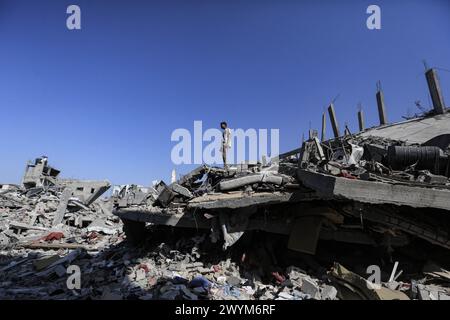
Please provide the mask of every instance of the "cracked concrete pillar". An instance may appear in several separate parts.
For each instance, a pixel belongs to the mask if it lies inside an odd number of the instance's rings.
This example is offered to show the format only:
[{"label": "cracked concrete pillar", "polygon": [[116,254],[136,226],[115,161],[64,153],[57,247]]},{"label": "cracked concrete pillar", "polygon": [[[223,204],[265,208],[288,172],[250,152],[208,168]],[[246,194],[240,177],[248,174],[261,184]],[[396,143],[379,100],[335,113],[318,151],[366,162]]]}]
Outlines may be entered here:
[{"label": "cracked concrete pillar", "polygon": [[339,128],[335,112],[333,103],[331,103],[328,108],[328,111],[334,135],[335,138],[338,138],[340,135]]},{"label": "cracked concrete pillar", "polygon": [[384,99],[384,95],[381,89],[382,88],[379,88],[376,94],[377,103],[378,109],[379,119],[380,125],[383,125],[387,124],[388,120],[387,121],[386,109]]},{"label": "cracked concrete pillar", "polygon": [[430,93],[432,100],[433,106],[436,114],[443,114],[445,111],[445,106],[442,93],[440,87],[439,81],[436,70],[434,69],[429,69],[425,73]]},{"label": "cracked concrete pillar", "polygon": [[362,110],[359,110],[358,113],[358,119],[359,127],[359,131],[363,131],[365,128],[364,119],[364,115]]},{"label": "cracked concrete pillar", "polygon": [[323,112],[322,117],[322,126],[321,137],[321,141],[325,141],[326,139],[326,114],[327,113]]}]

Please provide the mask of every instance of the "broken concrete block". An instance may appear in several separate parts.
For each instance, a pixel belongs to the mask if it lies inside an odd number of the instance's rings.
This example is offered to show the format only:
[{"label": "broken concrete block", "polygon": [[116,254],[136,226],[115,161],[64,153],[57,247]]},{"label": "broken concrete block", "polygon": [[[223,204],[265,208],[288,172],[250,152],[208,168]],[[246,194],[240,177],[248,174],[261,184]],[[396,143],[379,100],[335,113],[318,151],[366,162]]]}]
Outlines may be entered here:
[{"label": "broken concrete block", "polygon": [[308,294],[306,294],[302,292],[297,290],[293,290],[293,295],[296,300],[310,300],[311,298],[312,297]]},{"label": "broken concrete block", "polygon": [[439,295],[438,300],[450,300],[450,295],[448,294],[444,294],[446,293],[439,292]]},{"label": "broken concrete block", "polygon": [[230,276],[228,277],[227,278],[227,283],[233,286],[237,286],[240,285],[241,281],[241,279],[234,276]]},{"label": "broken concrete block", "polygon": [[62,222],[67,209],[67,206],[71,196],[72,196],[73,190],[70,188],[65,188],[61,196],[59,204],[57,209],[54,215],[53,226],[56,226]]},{"label": "broken concrete block", "polygon": [[319,287],[312,279],[308,278],[303,278],[302,280],[302,284],[301,289],[303,293],[310,295],[313,299],[318,299],[319,301],[321,297],[320,293],[320,289]]},{"label": "broken concrete block", "polygon": [[227,280],[227,277],[225,276],[220,276],[216,278],[216,282],[219,284],[225,284]]},{"label": "broken concrete block", "polygon": [[135,279],[136,281],[140,281],[146,278],[146,273],[144,269],[140,268],[136,270],[135,275]]},{"label": "broken concrete block", "polygon": [[219,184],[220,190],[224,191],[239,188],[243,186],[257,183],[262,182],[278,185],[281,185],[283,182],[283,178],[280,176],[269,174],[254,174],[252,175],[248,175],[234,179],[221,181]]},{"label": "broken concrete block", "polygon": [[174,183],[170,185],[171,189],[176,193],[181,195],[187,198],[192,198],[193,196],[193,194],[186,188],[176,183]]},{"label": "broken concrete block", "polygon": [[286,271],[288,275],[289,279],[294,280],[298,280],[306,276],[306,272],[297,267],[293,266],[289,266]]},{"label": "broken concrete block", "polygon": [[104,220],[105,219],[99,218],[95,220],[87,227],[87,231],[92,232],[99,232],[104,234],[111,235],[115,234],[119,232],[118,228],[111,226],[107,225]]},{"label": "broken concrete block", "polygon": [[167,207],[174,198],[176,195],[176,193],[171,190],[168,186],[164,185],[162,186],[162,190],[159,194],[156,201],[163,207]]},{"label": "broken concrete block", "polygon": [[3,233],[0,233],[0,247],[2,247],[7,246],[10,242],[9,238]]},{"label": "broken concrete block", "polygon": [[337,296],[337,290],[335,287],[327,285],[324,285],[321,291],[321,298],[324,300],[335,300]]}]

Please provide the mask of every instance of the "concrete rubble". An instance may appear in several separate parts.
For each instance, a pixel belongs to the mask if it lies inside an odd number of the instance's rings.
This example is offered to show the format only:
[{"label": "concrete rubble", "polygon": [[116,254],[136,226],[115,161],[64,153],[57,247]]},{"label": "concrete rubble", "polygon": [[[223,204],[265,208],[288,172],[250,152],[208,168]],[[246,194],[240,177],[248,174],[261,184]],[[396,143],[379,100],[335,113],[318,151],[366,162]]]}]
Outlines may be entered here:
[{"label": "concrete rubble", "polygon": [[[322,296],[334,298],[395,299],[418,298],[416,295],[402,293],[407,289],[425,292],[422,286],[411,286],[420,274],[420,267],[437,257],[448,269],[448,263],[442,255],[450,248],[450,222],[448,215],[450,208],[450,114],[439,99],[434,99],[434,109],[402,122],[392,124],[388,123],[384,97],[380,84],[376,95],[381,125],[366,129],[360,112],[360,132],[351,133],[347,126],[341,136],[333,102],[328,109],[334,135],[333,139],[325,140],[325,120],[320,141],[316,130],[310,130],[309,138],[298,148],[270,160],[264,159],[256,163],[244,163],[230,166],[227,170],[208,166],[201,166],[169,185],[161,182],[145,192],[121,192],[114,200],[114,214],[122,219],[127,239],[137,245],[141,243],[148,228],[156,226],[202,230],[209,234],[209,241],[226,251],[255,234],[264,234],[264,238],[283,237],[282,247],[306,260],[319,259],[321,249],[333,243],[344,247],[376,249],[363,269],[361,264],[355,266],[360,272],[354,273],[340,265],[342,258],[331,261],[332,254],[321,258],[331,282],[322,290],[316,279],[307,279],[298,286],[300,292],[319,300]],[[394,267],[396,259],[402,259],[401,263],[411,266],[412,275],[403,270],[395,279],[386,278],[384,287],[375,291],[366,289],[367,267],[371,265]],[[280,265],[273,252],[282,250],[273,248],[264,254],[267,268]],[[436,91],[439,86],[433,85],[430,89],[430,96],[441,97]],[[294,297],[293,292],[283,294],[280,298]],[[433,74],[427,72],[428,83]],[[347,268],[355,263],[350,259],[350,265],[345,263]],[[411,257],[421,262],[411,262]],[[431,297],[441,297],[431,292]]]},{"label": "concrete rubble", "polygon": [[[358,114],[361,132],[353,133],[347,128],[341,136],[333,103],[329,108],[334,137],[326,141],[324,123],[321,140],[313,129],[299,148],[261,162],[232,165],[226,169],[203,165],[169,184],[161,181],[149,187],[130,185],[114,186],[110,198],[103,195],[110,186],[108,181],[85,181],[59,178],[59,170],[49,166],[47,157],[42,157],[27,165],[22,185],[0,185],[0,299],[69,299],[268,300],[414,300],[450,300],[450,218],[450,114],[433,90],[435,109],[407,121],[388,124],[383,95],[380,88],[376,95],[381,126],[365,129],[362,113]],[[68,266],[79,266],[81,273],[80,289],[68,289]],[[434,73],[427,73],[427,80],[434,82]]]},{"label": "concrete rubble", "polygon": [[[327,269],[320,266],[309,252],[318,245],[307,244],[306,248],[300,245],[295,262],[281,261],[275,251],[281,240],[273,237],[262,228],[231,216],[219,216],[224,209],[220,201],[241,200],[244,207],[234,209],[249,218],[258,211],[251,209],[260,204],[267,209],[272,205],[302,206],[298,201],[282,195],[287,192],[305,192],[297,182],[294,158],[279,159],[273,164],[240,165],[227,172],[222,169],[203,166],[169,186],[161,182],[152,188],[142,188],[134,185],[122,186],[116,189],[111,198],[88,198],[68,187],[67,181],[55,179],[50,183],[14,185],[2,185],[0,196],[0,237],[1,241],[0,262],[0,299],[175,299],[198,300],[204,299],[227,300],[384,299],[406,299],[441,300],[449,298],[450,272],[428,260],[420,277],[403,282],[399,280],[384,282],[382,291],[369,289],[366,278],[353,273],[336,263]],[[217,226],[209,229],[195,228],[171,228],[181,221],[190,204],[210,222],[218,212]],[[151,223],[144,225],[146,236],[138,239],[142,224],[122,218],[126,222],[123,227],[119,215],[131,213],[138,215],[165,217],[164,223]],[[68,270],[69,265],[78,265],[81,271],[81,286],[79,290],[67,288]],[[337,211],[309,208],[310,215],[317,210],[326,221],[321,222],[320,226],[343,223]],[[281,241],[288,252],[289,243],[295,250],[298,239],[291,237]],[[313,161],[307,164],[312,172],[317,172],[319,167]],[[90,190],[90,182],[75,181],[77,186],[83,185]],[[318,143],[314,138],[305,142],[304,149],[309,142]],[[308,237],[318,235],[308,229]],[[263,194],[262,198],[252,199],[257,194]],[[316,223],[302,219],[303,223]],[[356,171],[347,168],[349,174]],[[129,240],[124,232],[128,229]]]},{"label": "concrete rubble", "polygon": [[[168,186],[162,181],[151,187],[132,185],[114,187],[112,197],[101,197],[109,183],[60,179],[47,168],[32,181],[26,172],[23,185],[2,185],[0,195],[0,299],[94,299],[269,300],[411,299],[430,300],[450,300],[450,274],[446,258],[441,261],[446,268],[432,260],[448,250],[446,234],[434,228],[432,214],[422,221],[421,210],[427,210],[412,197],[406,209],[410,214],[417,211],[415,218],[403,216],[402,206],[394,205],[387,199],[362,199],[353,194],[336,195],[336,187],[327,193],[328,185],[315,184],[315,175],[348,180],[449,192],[448,167],[429,162],[406,163],[407,168],[393,170],[389,151],[392,146],[408,146],[404,141],[357,134],[322,142],[314,136],[304,142],[301,150],[285,154],[267,163],[245,164],[230,167],[228,171],[216,167],[202,166]],[[380,288],[371,287],[366,269],[370,263],[388,267],[397,258],[404,269],[394,279],[382,271]],[[68,289],[67,282],[69,265],[77,265],[81,272],[81,289]],[[441,149],[432,160],[447,164],[448,149]],[[421,248],[433,248],[428,253],[412,251],[419,241]],[[447,210],[440,203],[436,201],[434,210]],[[45,172],[50,172],[51,179],[46,179]],[[444,229],[444,221],[437,225]],[[367,246],[371,251],[361,252]],[[310,175],[305,181],[303,173]],[[390,217],[386,222],[380,217]]]}]

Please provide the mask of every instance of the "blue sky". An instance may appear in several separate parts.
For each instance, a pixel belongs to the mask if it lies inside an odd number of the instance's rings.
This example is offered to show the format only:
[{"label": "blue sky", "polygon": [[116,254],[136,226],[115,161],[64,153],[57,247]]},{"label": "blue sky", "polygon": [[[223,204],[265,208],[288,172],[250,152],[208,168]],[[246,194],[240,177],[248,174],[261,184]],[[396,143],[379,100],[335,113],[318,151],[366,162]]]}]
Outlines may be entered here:
[{"label": "blue sky", "polygon": [[[347,121],[351,129],[357,129],[356,113],[358,101],[363,104],[367,125],[377,125],[375,92],[377,79],[382,81],[390,121],[397,121],[409,112],[416,112],[414,101],[421,100],[423,105],[430,106],[422,62],[425,58],[429,65],[450,70],[450,2],[446,0],[370,1],[359,0],[327,1],[262,0],[158,1],[65,0],[45,1],[0,0],[0,123],[2,135],[0,142],[0,182],[19,183],[27,160],[45,154],[54,166],[62,169],[65,177],[108,179],[114,183],[138,183],[147,185],[156,178],[169,179],[173,167],[169,154],[175,143],[170,141],[171,132],[177,128],[193,129],[193,120],[202,120],[204,128],[215,127],[224,119],[234,128],[280,128],[280,152],[298,147],[303,133],[311,127],[320,128],[320,115],[329,101],[339,94],[335,106],[341,126]],[[66,28],[66,7],[71,4],[79,4],[82,14],[82,30],[71,31]],[[366,9],[371,3],[381,6],[382,30],[366,29]],[[446,101],[450,101],[450,72],[439,71]],[[190,168],[182,166],[176,169],[180,173]]]}]

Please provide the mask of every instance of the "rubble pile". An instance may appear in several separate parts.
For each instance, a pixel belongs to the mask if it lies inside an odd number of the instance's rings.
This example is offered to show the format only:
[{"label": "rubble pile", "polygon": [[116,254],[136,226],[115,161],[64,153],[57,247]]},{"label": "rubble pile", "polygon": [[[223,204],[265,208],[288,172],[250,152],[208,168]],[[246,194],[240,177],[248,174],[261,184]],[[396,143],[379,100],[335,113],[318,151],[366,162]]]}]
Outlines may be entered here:
[{"label": "rubble pile", "polygon": [[[59,171],[49,166],[46,157],[36,158],[35,163],[28,163],[22,185],[2,185],[0,191],[0,242],[3,247],[29,247],[66,248],[89,247],[89,240],[96,238],[95,234],[102,234],[111,235],[118,234],[121,230],[121,221],[112,214],[112,206],[110,200],[99,198],[110,186],[108,182],[102,181],[63,180],[58,177]],[[64,239],[64,243],[50,243]]]},{"label": "rubble pile", "polygon": [[[382,282],[379,290],[362,275],[355,274],[336,262],[327,270],[322,267],[315,269],[301,263],[285,267],[266,264],[267,258],[271,254],[261,249],[261,242],[252,242],[250,247],[235,246],[225,252],[219,247],[212,248],[206,233],[192,232],[175,234],[165,227],[153,229],[143,246],[137,247],[124,240],[123,234],[108,236],[108,244],[96,250],[89,250],[85,248],[67,249],[18,248],[0,251],[0,299],[78,299],[111,300],[127,299],[194,300],[299,300],[320,299],[324,300],[369,299],[381,300],[402,299],[441,300],[450,299],[450,272],[431,262],[426,264],[421,275],[416,275],[415,280],[402,281],[398,279]],[[68,267],[76,265],[80,271],[80,290],[68,287],[69,278]]]},{"label": "rubble pile", "polygon": [[[56,188],[51,188],[36,190],[28,190],[13,186],[9,186],[9,188],[1,190],[0,197],[0,247],[6,248],[11,247],[28,247],[69,248],[85,247],[92,250],[93,239],[100,235],[115,235],[122,231],[120,219],[111,214],[111,204],[105,199],[99,199],[87,206],[79,202],[78,198],[69,198],[65,207],[63,217],[60,223],[57,215],[62,201],[63,193]],[[64,243],[53,243],[54,240],[64,240]]]},{"label": "rubble pile", "polygon": [[[398,299],[420,298],[415,292],[430,284],[423,278],[422,267],[436,255],[425,256],[417,249],[425,245],[428,253],[450,249],[450,221],[447,217],[450,209],[450,156],[448,126],[450,112],[440,116],[430,113],[421,118],[365,130],[357,134],[346,133],[331,140],[320,141],[313,130],[301,147],[281,155],[267,162],[264,158],[261,163],[232,165],[225,169],[206,166],[201,166],[169,185],[161,182],[152,188],[127,187],[120,190],[115,197],[113,213],[122,219],[127,238],[138,244],[147,224],[209,231],[208,241],[226,251],[239,244],[248,233],[263,232],[285,236],[285,241],[281,246],[299,254],[316,255],[319,246],[328,241],[377,249],[382,256],[377,261],[383,265],[408,251],[416,258],[416,270],[405,277],[384,279],[383,290],[366,289],[367,275],[364,268],[356,274],[340,265],[341,259],[337,257],[323,265],[329,272],[327,279],[337,291],[337,298]],[[420,129],[432,122],[437,123],[435,131],[429,129],[422,135]],[[298,297],[294,289],[287,287],[284,297]],[[310,282],[324,286],[319,274]],[[286,265],[283,270],[271,271],[286,275]],[[439,288],[446,298],[446,285]],[[322,295],[311,294],[317,299]],[[441,261],[446,266],[449,261]]]},{"label": "rubble pile", "polygon": [[169,185],[161,181],[154,186],[149,188],[144,188],[134,185],[127,185],[122,187],[114,194],[115,202],[117,208],[128,207],[138,207],[142,209],[161,211],[169,213],[179,211],[179,208],[184,208],[191,199],[213,194],[221,194],[239,190],[246,192],[248,194],[267,191],[271,192],[283,190],[287,186],[295,181],[295,169],[296,165],[295,161],[287,161],[270,163],[243,164],[225,169],[203,165],[184,176],[180,180]]},{"label": "rubble pile", "polygon": [[[400,140],[395,125],[366,130],[357,134],[350,133],[322,142],[314,133],[298,148],[272,159],[220,168],[203,165],[169,184],[161,181],[150,187],[134,185],[115,186],[109,198],[101,198],[110,186],[108,181],[88,181],[59,178],[60,171],[48,165],[47,157],[42,157],[27,165],[21,185],[0,185],[0,299],[76,299],[279,300],[338,300],[359,299],[382,300],[450,300],[450,218],[450,143],[449,134],[422,137],[418,129],[427,121],[450,121],[450,113],[397,124],[406,132],[414,132]],[[440,125],[447,131],[450,125]]]},{"label": "rubble pile", "polygon": [[368,181],[388,182],[430,187],[450,188],[450,145],[443,149],[437,146],[414,144],[408,144],[404,141],[378,137],[368,136],[348,135],[338,139],[330,140],[322,143],[315,137],[304,143],[302,150],[302,157],[300,161],[300,167],[307,170],[353,179]]},{"label": "rubble pile", "polygon": [[55,276],[60,277],[66,274],[67,266],[87,251],[96,252],[121,240],[122,226],[120,219],[112,214],[112,204],[108,199],[99,197],[110,187],[107,181],[88,181],[59,178],[59,171],[49,166],[46,157],[36,158],[35,163],[28,163],[21,185],[4,184],[0,186],[0,276],[1,280],[0,297],[11,298],[22,295],[29,298],[47,297],[49,291],[57,284],[52,282]]},{"label": "rubble pile", "polygon": [[[250,271],[246,265],[233,260],[230,253],[202,248],[205,243],[206,234],[170,240],[167,236],[167,230],[162,230],[166,235],[155,232],[159,239],[147,246],[139,248],[131,246],[119,235],[108,238],[109,245],[99,250],[86,250],[85,248],[67,249],[18,248],[0,251],[2,258],[0,262],[0,299],[105,299],[109,300],[124,299],[164,299],[199,300],[203,299],[226,300],[252,300],[256,299],[269,300],[335,299],[337,291],[331,286],[311,277],[297,267],[289,267],[283,272],[274,272],[269,275],[271,281],[261,281],[264,274],[257,270]],[[69,290],[67,283],[67,268],[71,265],[75,265],[79,268],[81,276],[80,290]],[[161,239],[169,241],[160,243]]]}]

